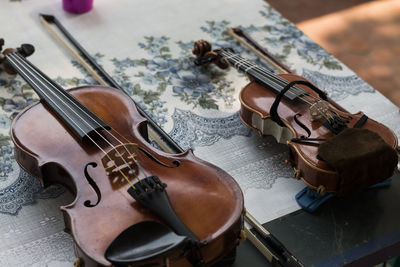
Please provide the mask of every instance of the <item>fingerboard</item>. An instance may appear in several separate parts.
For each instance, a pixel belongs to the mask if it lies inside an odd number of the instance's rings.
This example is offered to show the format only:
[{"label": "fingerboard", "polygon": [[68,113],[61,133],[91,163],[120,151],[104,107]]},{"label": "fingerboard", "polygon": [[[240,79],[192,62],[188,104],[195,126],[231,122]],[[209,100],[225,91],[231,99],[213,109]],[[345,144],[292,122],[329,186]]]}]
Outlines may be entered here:
[{"label": "fingerboard", "polygon": [[38,95],[42,102],[52,110],[65,124],[71,130],[82,140],[87,136],[104,129],[111,129],[111,127],[87,108],[55,82],[45,75],[32,64],[17,52],[7,53],[5,57],[8,62],[22,77],[32,88]]},{"label": "fingerboard", "polygon": [[[222,57],[228,61],[230,65],[243,72],[251,77],[256,81],[261,84],[270,88],[277,93],[281,92],[283,89],[289,82],[283,79],[265,68],[261,67],[246,59],[228,50],[220,49],[216,50],[217,54]],[[293,100],[301,96],[308,95],[308,92],[304,91],[304,90],[297,86],[293,86],[290,90],[286,92],[284,96],[289,99]]]}]

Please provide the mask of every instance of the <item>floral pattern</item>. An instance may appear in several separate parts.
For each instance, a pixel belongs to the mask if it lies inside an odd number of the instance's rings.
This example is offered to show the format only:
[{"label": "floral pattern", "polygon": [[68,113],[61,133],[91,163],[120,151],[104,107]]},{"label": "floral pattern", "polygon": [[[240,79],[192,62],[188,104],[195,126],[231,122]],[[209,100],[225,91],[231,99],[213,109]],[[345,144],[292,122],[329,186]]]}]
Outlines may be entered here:
[{"label": "floral pattern", "polygon": [[[225,86],[230,83],[219,84],[215,85],[216,80],[220,80],[224,74],[221,70],[213,75],[211,75],[211,71],[205,68],[199,69],[194,65],[190,50],[193,46],[193,42],[189,43],[178,42],[177,44],[181,49],[180,58],[172,58],[170,50],[169,38],[164,36],[160,37],[145,37],[144,42],[140,42],[138,46],[146,51],[152,58],[131,59],[127,58],[122,60],[113,59],[114,64],[117,69],[118,80],[124,84],[128,91],[140,106],[151,113],[155,119],[161,124],[167,122],[165,117],[167,110],[163,109],[165,102],[161,100],[161,96],[166,90],[168,86],[172,88],[173,95],[177,97],[182,101],[194,107],[199,106],[203,108],[219,109],[213,96],[223,98],[228,106],[234,100],[230,95],[233,89]],[[131,82],[128,76],[122,74],[127,72],[129,68],[134,68],[140,70],[133,74],[136,78],[136,83]]]},{"label": "floral pattern", "polygon": [[320,88],[323,88],[333,100],[338,101],[345,99],[348,95],[356,95],[362,92],[369,93],[375,93],[374,89],[362,79],[355,75],[345,76],[340,77],[324,74],[319,72],[306,69],[303,69],[302,76],[308,79],[314,83]]},{"label": "floral pattern", "polygon": [[[97,53],[93,56],[99,64],[112,66],[111,75],[134,100],[144,110],[162,127],[172,120],[173,126],[171,132],[172,137],[177,138],[185,148],[196,146],[210,146],[221,138],[228,139],[236,135],[249,136],[249,130],[240,123],[236,110],[232,109],[239,89],[234,87],[232,77],[245,77],[235,70],[221,70],[214,66],[195,66],[192,51],[194,41],[171,40],[169,36],[146,36],[136,44],[147,55],[140,58],[115,58],[109,59],[103,54]],[[308,38],[293,25],[270,7],[266,5],[259,14],[266,19],[265,25],[259,26],[250,25],[242,26],[243,30],[250,34],[267,36],[262,39],[270,49],[284,61],[295,53],[307,63],[320,69],[341,70],[343,66],[323,49]],[[27,177],[22,174],[13,177],[9,175],[17,170],[13,154],[13,147],[8,131],[12,119],[26,106],[37,100],[37,96],[27,84],[18,76],[12,76],[0,72],[0,87],[5,89],[0,95],[0,190],[3,183],[22,185],[18,177]],[[328,91],[332,98],[339,100],[350,94],[354,95],[360,92],[375,92],[372,88],[354,75],[340,78],[324,74],[313,70],[303,69],[303,75]],[[226,30],[231,22],[223,20],[221,21],[206,21],[200,28],[215,48],[222,47],[230,47],[237,53],[274,72],[272,67],[262,61],[233,40]],[[85,69],[75,60],[71,64],[81,72],[81,77],[58,77],[54,80],[64,87],[95,83],[95,81]],[[192,112],[181,109],[171,109],[171,99],[186,109],[209,110],[223,110],[233,115],[216,118],[200,116]],[[18,211],[21,205],[34,201],[34,196],[40,192],[39,187],[33,187],[32,191],[21,193],[19,197],[26,200],[8,205],[10,209],[5,209],[3,204],[1,211],[12,214]],[[0,201],[4,201],[6,195],[0,196]],[[54,196],[63,190],[55,190]]]},{"label": "floral pattern", "polygon": [[[45,189],[41,187],[39,180],[31,176],[22,170],[18,170],[19,174],[14,182],[10,185],[4,188],[0,188],[0,213],[12,215],[16,215],[23,205],[35,203],[37,198],[38,199],[55,198],[65,192],[65,188],[59,185],[55,186],[51,186]],[[18,166],[13,166],[13,169],[16,170]],[[17,165],[14,160],[12,164]],[[12,174],[10,172],[6,174]]]},{"label": "floral pattern", "polygon": [[[287,157],[287,147],[276,143],[275,138],[262,138],[241,124],[238,114],[239,104],[237,96],[240,90],[249,80],[235,70],[221,70],[214,66],[199,67],[194,65],[192,51],[193,41],[200,37],[211,42],[214,48],[230,47],[245,57],[273,71],[270,67],[233,40],[225,30],[227,26],[239,26],[273,54],[278,56],[297,73],[302,74],[326,90],[345,107],[369,107],[373,116],[378,112],[399,131],[398,110],[387,104],[373,108],[385,98],[378,93],[371,94],[371,90],[348,69],[316,45],[262,1],[232,1],[228,4],[218,1],[204,1],[187,5],[181,0],[156,1],[148,0],[137,6],[135,1],[120,0],[118,5],[95,0],[95,10],[83,15],[72,16],[58,12],[62,21],[73,34],[77,33],[84,47],[101,52],[94,55],[96,59],[136,102],[166,130],[183,148],[194,147],[196,157],[205,159],[230,173],[240,185],[246,199],[246,208],[263,223],[298,209],[293,197],[305,184],[293,179],[292,168],[283,162]],[[60,187],[41,188],[39,181],[20,169],[14,158],[12,142],[9,135],[10,123],[19,111],[38,98],[20,76],[10,76],[0,69],[0,210],[2,222],[0,229],[0,266],[70,266],[74,258],[73,239],[64,231],[64,219],[58,207],[72,202],[74,198]],[[4,28],[4,36],[17,41],[31,41],[40,48],[35,54],[35,64],[47,66],[46,74],[66,88],[96,82],[76,61],[71,62],[75,69],[71,69],[65,52],[55,49],[55,43],[44,29],[40,27],[36,16],[31,16],[33,10],[40,11],[52,6],[52,0],[23,1],[19,0],[5,0],[0,10],[0,14],[13,23]],[[172,20],[165,16],[171,14],[164,8],[172,6],[182,8],[179,13],[174,10]],[[119,44],[112,46],[93,36],[108,36],[107,40]],[[60,63],[56,71],[50,67],[52,59]],[[30,24],[29,35],[17,35]],[[102,19],[105,14],[126,14],[107,19]],[[141,20],[146,15],[146,23],[134,28],[136,22]],[[20,15],[18,20],[11,20],[15,14],[14,10]],[[25,36],[34,36],[33,40],[20,40]],[[236,16],[242,9],[245,16]],[[50,58],[53,53],[61,57]],[[42,198],[56,198],[47,201]],[[210,12],[211,5],[216,7]],[[349,82],[352,86],[342,84]]]},{"label": "floral pattern", "polygon": [[14,160],[12,147],[9,144],[9,140],[8,136],[0,135],[0,145],[1,143],[0,150],[0,182],[4,181],[7,179],[8,175],[12,170],[13,172],[13,164],[15,160]]},{"label": "floral pattern", "polygon": [[237,113],[226,117],[212,118],[203,117],[195,114],[190,111],[184,111],[176,108],[172,117],[174,123],[174,127],[170,133],[171,138],[178,141],[182,148],[186,149],[201,146],[210,146],[222,138],[229,139],[234,136],[250,136],[251,130],[242,124]]},{"label": "floral pattern", "polygon": [[265,6],[265,10],[261,10],[260,14],[268,20],[267,24],[263,27],[267,34],[264,40],[268,45],[276,48],[278,53],[277,57],[286,62],[288,58],[295,50],[295,53],[308,63],[319,67],[320,69],[324,68],[332,70],[342,70],[341,63],[333,57],[324,49],[309,38],[293,24],[282,16],[270,6]]},{"label": "floral pattern", "polygon": [[[172,95],[193,108],[199,107],[205,109],[219,109],[218,101],[221,101],[225,107],[230,107],[236,101],[234,96],[235,90],[232,86],[232,82],[227,79],[227,72],[220,70],[215,67],[199,67],[194,65],[194,57],[191,52],[193,47],[194,41],[186,42],[178,41],[174,44],[170,44],[170,38],[163,36],[160,37],[148,36],[143,41],[138,43],[139,47],[147,52],[150,58],[130,59],[131,58],[119,59],[113,58],[113,64],[116,69],[115,74],[116,78],[143,109],[149,112],[158,123],[162,125],[167,121],[166,117],[167,111],[164,107],[167,102],[162,100],[162,96],[168,89],[172,90]],[[205,26],[201,26],[201,30],[209,35],[215,47],[231,47],[238,53],[246,52],[244,48],[235,43],[225,30],[230,23],[226,21],[217,22],[215,21],[207,21]],[[178,46],[179,50],[179,57],[173,57],[171,51],[173,45]],[[257,31],[258,29],[252,25],[246,28],[247,32]],[[253,54],[249,58],[263,65]],[[136,81],[132,81],[131,77],[125,74],[132,73]]]}]

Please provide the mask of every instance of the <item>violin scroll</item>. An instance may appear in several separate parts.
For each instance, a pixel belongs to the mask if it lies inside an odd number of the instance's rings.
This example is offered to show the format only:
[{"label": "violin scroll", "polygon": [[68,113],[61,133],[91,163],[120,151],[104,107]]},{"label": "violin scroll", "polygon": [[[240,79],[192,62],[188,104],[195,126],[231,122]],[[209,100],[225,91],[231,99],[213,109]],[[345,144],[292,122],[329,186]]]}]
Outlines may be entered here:
[{"label": "violin scroll", "polygon": [[12,48],[8,48],[3,51],[2,49],[5,43],[3,38],[0,38],[0,64],[3,64],[5,72],[9,74],[17,74],[17,73],[14,69],[5,59],[5,55],[9,53],[15,52],[19,52],[22,56],[27,57],[33,54],[35,50],[33,45],[29,44],[22,44],[21,47],[20,47],[16,49]]},{"label": "violin scroll", "polygon": [[194,47],[192,51],[193,54],[196,55],[195,64],[198,65],[204,65],[212,63],[216,64],[216,65],[222,69],[225,69],[229,67],[229,65],[227,61],[219,56],[215,51],[212,51],[212,47],[210,43],[204,40],[199,40],[195,42]]}]

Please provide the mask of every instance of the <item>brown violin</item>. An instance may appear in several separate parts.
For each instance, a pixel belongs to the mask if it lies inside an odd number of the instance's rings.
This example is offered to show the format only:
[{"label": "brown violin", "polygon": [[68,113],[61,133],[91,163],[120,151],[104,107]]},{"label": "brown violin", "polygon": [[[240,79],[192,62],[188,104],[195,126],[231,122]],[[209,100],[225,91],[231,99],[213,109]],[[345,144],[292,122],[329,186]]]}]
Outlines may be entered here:
[{"label": "brown violin", "polygon": [[231,65],[243,72],[250,78],[251,82],[242,89],[239,95],[241,106],[239,115],[244,124],[258,132],[260,136],[271,135],[275,137],[277,142],[287,144],[290,149],[290,158],[287,162],[293,167],[295,178],[303,180],[306,185],[322,195],[326,192],[342,195],[361,190],[371,185],[381,182],[392,175],[397,165],[397,156],[395,150],[398,144],[397,138],[391,129],[359,112],[355,114],[351,114],[327,97],[326,93],[321,90],[304,78],[293,74],[275,74],[243,58],[229,49],[218,49],[211,52],[211,45],[203,39],[195,43],[193,52],[198,58],[194,61],[198,65],[213,63],[224,69]]},{"label": "brown violin", "polygon": [[15,146],[15,158],[22,168],[40,180],[43,186],[55,183],[64,184],[76,197],[71,204],[61,207],[64,216],[66,229],[73,237],[80,266],[125,266],[138,265],[209,266],[233,255],[240,239],[243,222],[243,197],[240,187],[226,172],[194,156],[191,150],[178,154],[168,154],[153,147],[148,143],[146,120],[140,115],[130,97],[115,88],[95,85],[77,87],[66,91],[35,67],[22,56],[24,49],[7,49],[2,53],[6,70],[18,72],[40,97],[40,101],[28,106],[15,117],[11,127],[11,136]]}]

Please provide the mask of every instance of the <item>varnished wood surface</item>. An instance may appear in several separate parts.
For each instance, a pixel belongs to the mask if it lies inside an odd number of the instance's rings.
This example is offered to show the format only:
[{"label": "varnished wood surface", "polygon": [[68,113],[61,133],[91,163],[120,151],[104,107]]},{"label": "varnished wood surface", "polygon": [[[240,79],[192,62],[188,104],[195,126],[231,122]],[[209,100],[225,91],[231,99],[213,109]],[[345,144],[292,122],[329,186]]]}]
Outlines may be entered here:
[{"label": "varnished wood surface", "polygon": [[[67,230],[71,232],[77,246],[87,260],[85,266],[110,265],[103,256],[106,248],[119,233],[131,225],[144,220],[160,220],[142,207],[126,192],[129,187],[127,183],[117,187],[113,185],[106,175],[101,162],[102,152],[90,142],[81,142],[71,134],[47,108],[39,102],[22,111],[14,120],[11,131],[12,138],[16,147],[16,159],[23,168],[40,179],[44,185],[55,183],[65,183],[76,195],[74,202],[61,208],[65,215]],[[182,154],[172,155],[160,151],[149,145],[141,135],[144,121],[129,98],[118,90],[100,86],[85,86],[70,91],[76,98],[123,136],[148,151],[161,162],[173,167],[173,161],[179,161],[180,165],[174,168],[169,168],[156,163],[142,152],[138,153],[137,159],[148,176],[155,175],[168,185],[166,189],[174,209],[179,217],[201,241],[208,241],[210,244],[202,248],[202,254],[206,262],[211,262],[221,257],[236,246],[242,225],[243,195],[237,183],[224,171],[195,157],[190,150]],[[84,167],[90,162],[98,163],[96,168],[88,167],[89,173],[100,189],[102,198],[99,204],[91,209],[82,204],[88,199],[94,204],[97,198],[95,193],[84,177]],[[106,152],[111,148],[104,142],[99,141]],[[104,134],[115,145],[119,144],[108,134]],[[177,265],[186,265],[187,261],[180,261]],[[145,175],[140,171],[141,178]]]},{"label": "varnished wood surface", "polygon": [[[318,145],[307,145],[299,143],[295,143],[287,140],[292,152],[295,168],[301,171],[300,177],[307,185],[315,189],[320,185],[325,186],[328,192],[334,193],[338,190],[339,182],[339,178],[335,170],[325,163],[317,158],[318,152]],[[292,132],[294,138],[299,138],[307,135],[306,131],[297,124],[294,120],[294,115],[299,114],[303,115],[297,118],[312,131],[310,138],[324,138],[328,139],[334,136],[329,130],[322,125],[322,120],[311,122],[310,118],[309,105],[299,100],[291,101],[283,98],[278,108],[278,113],[285,124]],[[276,95],[272,90],[262,86],[255,82],[250,82],[240,93],[241,109],[239,113],[242,119],[247,125],[252,126],[252,117],[254,113],[265,120],[270,120],[270,108],[275,101]],[[361,128],[366,128],[380,135],[384,141],[392,147],[396,149],[398,142],[397,138],[391,129],[380,123],[373,120],[373,118],[369,118]],[[349,127],[353,127],[363,114],[361,111],[355,114],[346,113],[342,111],[336,111],[340,114],[350,118]],[[302,77],[291,74],[280,74],[279,76],[288,81],[301,80],[307,80]],[[314,96],[319,96],[307,86],[301,85],[297,85]],[[260,129],[255,129],[260,133]]]}]

